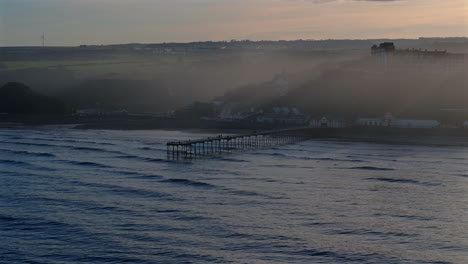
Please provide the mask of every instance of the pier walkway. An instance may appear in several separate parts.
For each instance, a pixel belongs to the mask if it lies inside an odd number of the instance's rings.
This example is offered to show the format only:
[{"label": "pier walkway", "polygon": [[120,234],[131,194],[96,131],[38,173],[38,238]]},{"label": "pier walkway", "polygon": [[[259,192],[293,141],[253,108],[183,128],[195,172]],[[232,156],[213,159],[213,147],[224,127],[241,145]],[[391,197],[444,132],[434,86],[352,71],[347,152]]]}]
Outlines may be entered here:
[{"label": "pier walkway", "polygon": [[210,137],[198,140],[176,141],[167,143],[167,158],[171,160],[180,160],[193,159],[206,156],[217,155],[228,153],[258,149],[293,143],[310,138],[309,127],[298,127],[292,128],[257,132],[241,135]]}]

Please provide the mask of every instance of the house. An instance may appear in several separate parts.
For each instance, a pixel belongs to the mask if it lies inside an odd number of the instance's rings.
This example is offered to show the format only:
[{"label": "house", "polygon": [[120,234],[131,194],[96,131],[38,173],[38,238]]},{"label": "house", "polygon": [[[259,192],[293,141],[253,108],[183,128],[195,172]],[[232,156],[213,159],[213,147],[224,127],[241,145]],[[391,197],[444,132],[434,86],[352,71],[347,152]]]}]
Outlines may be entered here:
[{"label": "house", "polygon": [[384,66],[386,70],[415,70],[413,69],[429,71],[436,73],[446,73],[463,71],[466,67],[466,54],[461,54],[449,53],[446,51],[434,50],[408,49],[396,49],[394,43],[390,42],[385,42],[378,45],[373,45],[371,48],[371,54],[376,62]]},{"label": "house", "polygon": [[405,119],[396,119],[394,123],[393,122],[392,127],[401,128],[435,128],[440,126],[440,122],[436,120],[423,120]]},{"label": "house", "polygon": [[325,117],[323,117],[319,119],[311,119],[309,122],[309,127],[318,128],[342,128],[346,127],[346,122],[341,120],[329,119]]},{"label": "house", "polygon": [[394,52],[395,50],[395,46],[393,42],[386,42],[379,44],[379,46],[375,45],[374,44],[371,48],[371,54],[373,55],[377,54],[382,53]]},{"label": "house", "polygon": [[382,127],[405,128],[433,128],[440,127],[440,122],[436,120],[411,119],[402,119],[394,118],[391,113],[387,113],[381,118],[359,118],[356,122],[359,126],[374,127]]},{"label": "house", "polygon": [[360,118],[356,121],[359,126],[374,127],[374,126],[379,127],[377,126],[382,126],[382,119],[378,118]]},{"label": "house", "polygon": [[361,126],[368,126],[366,127],[373,126],[377,126],[390,127],[394,123],[395,119],[392,114],[387,112],[382,118],[361,118],[357,120],[357,124]]},{"label": "house", "polygon": [[304,125],[305,122],[305,118],[302,116],[298,115],[294,115],[290,114],[291,115],[286,115],[278,117],[276,117],[275,121],[281,124],[294,125]]}]

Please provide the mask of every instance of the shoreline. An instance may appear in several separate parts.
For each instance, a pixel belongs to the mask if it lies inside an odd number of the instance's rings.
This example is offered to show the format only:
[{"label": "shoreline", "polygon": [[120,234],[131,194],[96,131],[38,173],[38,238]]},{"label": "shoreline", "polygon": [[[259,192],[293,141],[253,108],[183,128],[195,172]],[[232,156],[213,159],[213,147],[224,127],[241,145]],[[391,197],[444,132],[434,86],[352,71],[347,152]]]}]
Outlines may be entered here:
[{"label": "shoreline", "polygon": [[[65,127],[70,129],[93,130],[155,130],[184,131],[189,133],[204,134],[248,134],[254,131],[280,129],[289,128],[283,125],[241,123],[207,123],[191,120],[186,120],[163,117],[139,116],[122,116],[88,117],[66,116],[38,116],[16,115],[0,115],[0,129],[20,129],[49,126]],[[311,128],[307,130],[311,139],[341,140],[345,141],[390,144],[445,146],[468,146],[468,129],[458,128],[397,128],[375,127],[360,127],[355,126],[344,128]]]}]

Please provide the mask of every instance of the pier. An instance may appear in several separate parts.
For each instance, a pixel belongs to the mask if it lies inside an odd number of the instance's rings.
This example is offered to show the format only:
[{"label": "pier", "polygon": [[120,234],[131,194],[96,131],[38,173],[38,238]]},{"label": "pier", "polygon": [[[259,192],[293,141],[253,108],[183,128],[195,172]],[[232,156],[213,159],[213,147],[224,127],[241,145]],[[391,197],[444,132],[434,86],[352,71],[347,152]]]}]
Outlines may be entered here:
[{"label": "pier", "polygon": [[186,160],[215,155],[222,155],[222,154],[266,148],[286,144],[290,144],[310,138],[309,127],[300,127],[294,128],[267,131],[255,132],[248,134],[240,135],[211,137],[195,140],[167,142],[167,158],[171,160]]}]

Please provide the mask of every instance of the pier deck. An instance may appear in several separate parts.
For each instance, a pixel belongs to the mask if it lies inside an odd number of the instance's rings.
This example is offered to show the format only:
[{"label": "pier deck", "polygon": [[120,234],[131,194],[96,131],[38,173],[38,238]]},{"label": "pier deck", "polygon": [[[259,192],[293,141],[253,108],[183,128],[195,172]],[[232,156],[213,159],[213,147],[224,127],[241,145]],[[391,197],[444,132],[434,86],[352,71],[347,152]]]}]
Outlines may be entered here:
[{"label": "pier deck", "polygon": [[167,142],[167,158],[171,160],[181,160],[192,159],[206,156],[219,155],[226,153],[236,152],[271,147],[279,145],[295,143],[296,142],[307,139],[311,136],[307,133],[310,128],[306,127],[299,127],[295,128],[255,132],[248,134],[240,135],[211,137],[194,140]]}]

